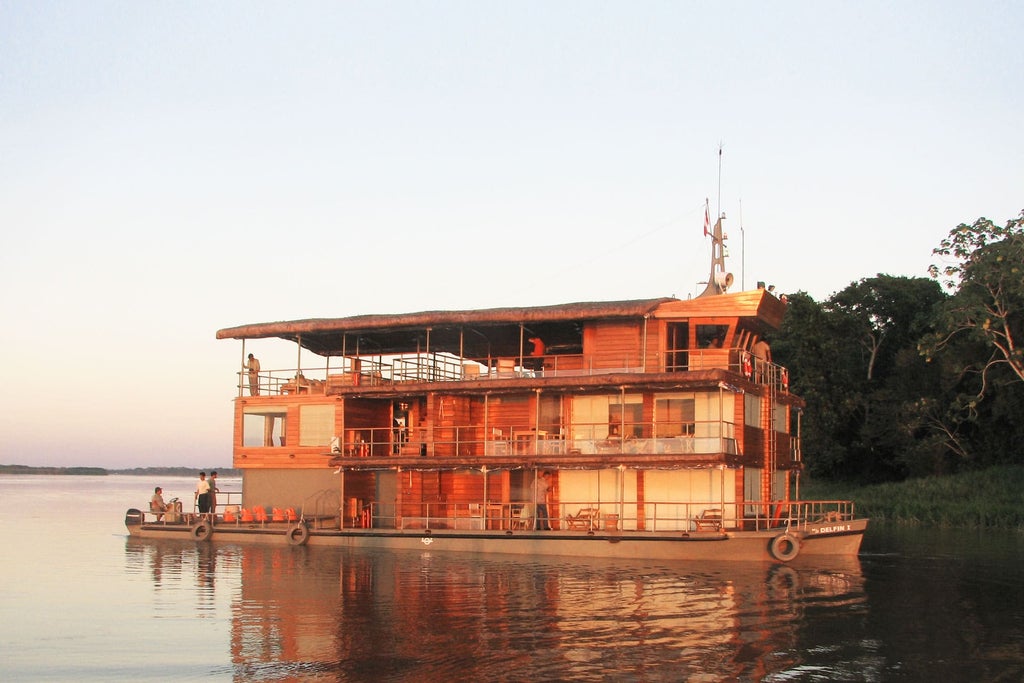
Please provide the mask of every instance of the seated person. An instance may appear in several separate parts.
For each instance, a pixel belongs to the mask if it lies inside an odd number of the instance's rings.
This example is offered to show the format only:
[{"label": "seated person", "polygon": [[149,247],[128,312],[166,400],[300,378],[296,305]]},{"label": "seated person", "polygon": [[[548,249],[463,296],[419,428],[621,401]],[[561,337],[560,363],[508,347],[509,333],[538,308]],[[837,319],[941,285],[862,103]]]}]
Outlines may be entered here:
[{"label": "seated person", "polygon": [[164,514],[167,510],[167,506],[162,497],[162,487],[156,486],[150,504],[150,511],[157,514],[156,521],[162,521]]}]

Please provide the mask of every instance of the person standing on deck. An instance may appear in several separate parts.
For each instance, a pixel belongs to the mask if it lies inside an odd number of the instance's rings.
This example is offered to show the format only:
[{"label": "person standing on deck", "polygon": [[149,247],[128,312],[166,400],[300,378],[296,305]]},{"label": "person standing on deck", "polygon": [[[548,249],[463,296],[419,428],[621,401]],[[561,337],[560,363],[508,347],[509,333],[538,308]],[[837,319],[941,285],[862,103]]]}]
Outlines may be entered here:
[{"label": "person standing on deck", "polygon": [[767,375],[768,364],[772,363],[771,351],[769,345],[763,338],[759,338],[751,348],[751,352],[755,359],[755,371],[758,382],[764,382]]},{"label": "person standing on deck", "polygon": [[207,481],[205,472],[200,472],[195,494],[195,502],[199,513],[205,515],[210,512],[211,485],[209,481]]},{"label": "person standing on deck", "polygon": [[250,393],[252,396],[256,396],[260,395],[259,375],[260,369],[260,363],[251,352],[248,356],[248,362],[245,367],[248,369],[248,378]]},{"label": "person standing on deck", "polygon": [[210,485],[210,511],[216,516],[217,504],[217,494],[220,490],[217,486],[217,471],[211,471],[209,483]]},{"label": "person standing on deck", "polygon": [[528,340],[532,345],[532,349],[530,355],[532,360],[530,364],[531,368],[539,371],[544,369],[544,357],[546,350],[545,344],[540,337],[533,337]]},{"label": "person standing on deck", "polygon": [[535,530],[551,530],[547,503],[550,490],[550,481],[549,483],[550,472],[544,471],[541,475],[536,477],[535,484],[536,517]]}]

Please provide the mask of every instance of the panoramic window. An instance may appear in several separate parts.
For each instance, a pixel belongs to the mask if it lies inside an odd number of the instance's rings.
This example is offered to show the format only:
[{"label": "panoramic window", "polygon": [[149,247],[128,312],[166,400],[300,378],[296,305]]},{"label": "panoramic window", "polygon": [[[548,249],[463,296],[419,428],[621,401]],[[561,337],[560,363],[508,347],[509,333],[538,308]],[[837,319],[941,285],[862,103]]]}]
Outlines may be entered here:
[{"label": "panoramic window", "polygon": [[643,437],[643,416],[642,395],[626,395],[624,404],[620,403],[620,397],[612,398],[609,404],[608,413],[609,435],[614,437],[623,426],[622,437]]},{"label": "panoramic window", "polygon": [[246,447],[268,447],[273,446],[280,447],[285,445],[285,432],[286,408],[253,407],[244,409],[243,418],[243,434],[242,445]]},{"label": "panoramic window", "polygon": [[694,434],[695,416],[695,398],[691,397],[673,397],[657,398],[655,404],[655,410],[656,432],[658,437],[668,437]]}]

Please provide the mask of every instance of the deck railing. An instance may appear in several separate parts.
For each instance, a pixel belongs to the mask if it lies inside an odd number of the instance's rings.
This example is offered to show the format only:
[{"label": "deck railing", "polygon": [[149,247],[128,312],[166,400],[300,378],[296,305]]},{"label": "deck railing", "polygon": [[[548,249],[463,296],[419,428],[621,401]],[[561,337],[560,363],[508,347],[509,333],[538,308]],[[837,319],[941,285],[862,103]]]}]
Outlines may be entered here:
[{"label": "deck railing", "polygon": [[[685,352],[685,361],[678,359],[682,351],[673,351],[646,359],[636,355],[625,355],[620,358],[579,354],[513,357],[462,358],[448,354],[409,354],[387,357],[344,357],[335,365],[261,370],[257,377],[258,395],[304,394],[328,394],[344,386],[389,385],[417,382],[453,382],[588,376],[625,373],[676,372],[715,369],[725,369],[748,376],[754,382],[774,385],[781,390],[788,384],[781,366],[749,358],[749,365],[745,364],[743,352],[736,349],[698,349]],[[248,372],[244,369],[237,372],[239,396],[250,392]]]},{"label": "deck railing", "polygon": [[556,425],[543,425],[539,428],[507,424],[451,426],[436,427],[431,431],[422,428],[388,427],[352,428],[337,439],[333,447],[339,454],[356,457],[399,455],[443,456],[581,455],[604,454],[667,454],[738,453],[737,438],[738,426],[730,421],[667,421],[615,423],[576,423],[567,428]]},{"label": "deck railing", "polygon": [[[546,526],[555,531],[681,533],[748,531],[782,528],[799,530],[812,523],[841,523],[855,518],[854,502],[841,500],[791,501],[753,501],[731,502],[709,501],[681,502],[620,500],[561,501],[548,507],[547,515],[538,515],[538,506],[532,500],[426,503],[366,502],[350,497],[343,504],[338,490],[330,489],[311,494],[297,512],[301,521],[315,528],[360,528],[416,530],[472,530],[529,531]],[[199,517],[197,513],[175,515],[172,511],[161,515],[164,524],[190,524]],[[250,509],[254,525],[266,526],[275,522],[266,508],[261,515]],[[158,522],[156,512],[141,511],[144,523]],[[233,510],[232,523],[246,524],[239,510]],[[239,497],[237,501],[224,503],[223,508],[239,506],[241,492],[231,492]],[[217,514],[218,520],[226,523],[222,510]]]},{"label": "deck railing", "polygon": [[844,521],[854,519],[854,502],[838,500],[806,501],[773,501],[766,503],[754,501],[723,503],[715,501],[685,502],[588,501],[560,502],[548,510],[547,516],[538,517],[536,504],[528,499],[508,502],[446,502],[397,505],[393,503],[359,503],[356,508],[366,513],[353,516],[342,515],[342,524],[347,527],[388,529],[533,530],[545,526],[562,531],[639,531],[655,533],[672,532],[719,532],[733,530],[753,531],[774,528],[800,529],[811,523]]}]

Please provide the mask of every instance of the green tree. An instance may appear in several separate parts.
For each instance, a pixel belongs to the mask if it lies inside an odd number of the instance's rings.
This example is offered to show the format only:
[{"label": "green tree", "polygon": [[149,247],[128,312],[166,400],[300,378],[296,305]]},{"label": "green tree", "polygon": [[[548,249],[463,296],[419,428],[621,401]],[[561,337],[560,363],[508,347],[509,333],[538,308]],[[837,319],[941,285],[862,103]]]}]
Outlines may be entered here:
[{"label": "green tree", "polygon": [[980,382],[975,398],[982,399],[992,379],[1007,379],[1001,370],[1007,370],[1016,381],[1024,382],[1024,286],[1024,210],[1020,215],[1002,227],[985,218],[979,218],[973,225],[960,224],[932,253],[955,261],[944,266],[931,265],[930,272],[935,279],[945,278],[944,287],[954,291],[954,295],[940,313],[935,334],[921,346],[922,353],[929,359],[951,347],[955,341],[967,340],[990,350],[985,359],[965,359],[961,366],[964,373],[977,372]]},{"label": "green tree", "polygon": [[942,469],[942,440],[935,437],[930,409],[934,401],[925,401],[938,391],[938,369],[926,364],[916,351],[921,337],[932,330],[931,310],[945,298],[937,284],[928,279],[880,275],[855,282],[819,306],[803,293],[790,297],[790,307],[773,349],[774,358],[791,368],[794,392],[808,400],[803,435],[805,461],[812,474],[849,480],[884,481]]},{"label": "green tree", "polygon": [[937,311],[935,332],[923,340],[919,353],[942,369],[946,389],[952,394],[944,415],[935,417],[945,431],[947,447],[968,467],[982,467],[994,464],[1024,462],[1024,424],[1019,418],[1024,410],[1024,286],[1024,217],[1024,212],[1001,227],[986,218],[957,226],[933,253],[947,261],[946,265],[930,267],[931,275],[954,293]]}]

